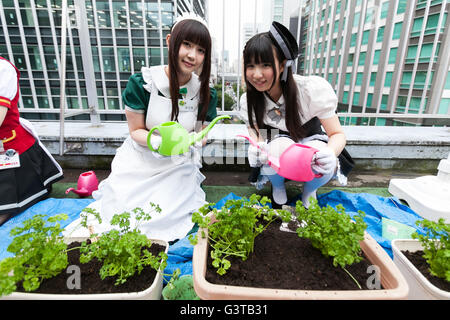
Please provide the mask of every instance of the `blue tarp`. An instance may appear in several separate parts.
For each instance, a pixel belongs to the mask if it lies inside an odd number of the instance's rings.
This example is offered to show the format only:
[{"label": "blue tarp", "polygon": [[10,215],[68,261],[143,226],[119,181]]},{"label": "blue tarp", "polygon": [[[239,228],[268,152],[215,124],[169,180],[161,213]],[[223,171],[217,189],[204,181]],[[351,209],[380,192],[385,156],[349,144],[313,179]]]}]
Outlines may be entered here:
[{"label": "blue tarp", "polygon": [[[371,194],[363,193],[351,193],[335,190],[327,193],[318,195],[318,201],[320,206],[324,206],[329,205],[335,208],[338,204],[342,204],[350,216],[357,214],[359,209],[367,214],[364,219],[368,226],[367,231],[387,252],[392,257],[391,241],[382,237],[382,227],[381,218],[384,217],[404,224],[414,228],[421,233],[424,231],[416,227],[415,222],[423,219],[408,207],[404,205],[395,197],[383,197]],[[55,199],[51,198],[38,203],[19,215],[11,219],[0,227],[0,260],[11,255],[6,249],[12,240],[9,235],[10,230],[36,214],[45,214],[52,216],[61,213],[66,213],[69,217],[69,219],[61,223],[62,227],[66,226],[71,222],[78,218],[81,210],[91,203],[93,199]],[[168,264],[165,270],[164,274],[170,274],[178,268],[181,270],[181,275],[192,274],[192,262],[193,246],[189,243],[188,236],[176,242],[169,247],[168,256]],[[240,197],[232,193],[226,196],[216,203],[215,207],[220,208],[228,199],[239,199]],[[296,201],[300,199],[301,195],[297,198],[288,203],[294,206]]]}]

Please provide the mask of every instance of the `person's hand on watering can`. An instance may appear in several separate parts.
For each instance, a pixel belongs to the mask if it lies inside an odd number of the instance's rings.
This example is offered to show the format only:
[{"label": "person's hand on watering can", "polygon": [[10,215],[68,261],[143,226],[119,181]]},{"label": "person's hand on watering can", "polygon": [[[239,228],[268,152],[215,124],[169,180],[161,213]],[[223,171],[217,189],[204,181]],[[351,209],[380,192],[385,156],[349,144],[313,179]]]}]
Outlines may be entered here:
[{"label": "person's hand on watering can", "polygon": [[324,175],[327,175],[335,172],[337,165],[337,158],[334,151],[330,148],[329,147],[325,147],[317,152],[314,157],[313,160],[311,167],[316,173]]},{"label": "person's hand on watering can", "polygon": [[260,148],[267,150],[268,146],[266,142],[262,141],[263,142],[258,142],[258,144],[259,148],[251,144],[250,145],[248,151],[248,157],[249,163],[251,167],[258,167],[268,163],[268,158],[267,153],[262,151]]}]

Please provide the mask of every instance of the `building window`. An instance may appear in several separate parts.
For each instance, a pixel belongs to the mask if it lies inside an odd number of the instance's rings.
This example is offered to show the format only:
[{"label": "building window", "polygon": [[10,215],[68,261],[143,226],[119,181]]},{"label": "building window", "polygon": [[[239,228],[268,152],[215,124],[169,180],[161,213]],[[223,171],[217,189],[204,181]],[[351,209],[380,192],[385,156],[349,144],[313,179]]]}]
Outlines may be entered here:
[{"label": "building window", "polygon": [[423,21],[423,17],[418,18],[414,19],[413,25],[411,33],[411,36],[415,37],[420,35],[422,29]]},{"label": "building window", "polygon": [[404,13],[406,9],[407,1],[408,0],[400,0],[398,1],[397,14],[399,14]]},{"label": "building window", "polygon": [[364,44],[368,44],[370,32],[370,30],[367,30],[363,32],[362,42],[363,46]]},{"label": "building window", "polygon": [[363,78],[363,74],[362,72],[358,72],[356,78],[356,85],[361,86]]},{"label": "building window", "polygon": [[392,80],[393,72],[387,72],[385,78],[384,88],[385,87],[390,87],[391,85]]},{"label": "building window", "polygon": [[350,85],[351,77],[351,73],[346,73],[345,81],[345,85]]},{"label": "building window", "polygon": [[408,89],[410,85],[412,77],[412,72],[408,71],[407,72],[403,72],[402,79],[401,78],[400,88]]},{"label": "building window", "polygon": [[406,63],[414,63],[415,59],[417,55],[417,51],[418,47],[417,45],[412,45],[414,46],[409,46],[408,49],[406,59]]},{"label": "building window", "polygon": [[360,64],[360,66],[365,64],[366,52],[360,52],[358,63],[359,66]]},{"label": "building window", "polygon": [[380,56],[380,50],[375,50],[373,58],[373,63],[374,65],[378,65]]},{"label": "building window", "polygon": [[396,57],[398,49],[397,47],[394,47],[390,49],[390,51],[388,61],[389,64],[395,64],[396,62]]},{"label": "building window", "polygon": [[450,106],[450,99],[448,98],[444,98],[442,99],[441,99],[439,108],[438,113],[439,114],[448,114]]},{"label": "building window", "polygon": [[377,34],[377,42],[382,42],[383,40],[384,35],[384,31],[385,27],[383,26],[379,28]]},{"label": "building window", "polygon": [[376,72],[372,72],[370,76],[370,86],[375,86],[375,83],[377,74]]},{"label": "building window", "polygon": [[389,5],[389,1],[385,1],[387,2],[382,3],[381,10],[380,18],[383,19],[387,17],[388,9]]},{"label": "building window", "polygon": [[371,107],[372,105],[373,95],[372,93],[368,93],[367,96],[367,100],[366,105],[367,107]]},{"label": "building window", "polygon": [[393,35],[393,39],[399,39],[401,35],[402,26],[402,22],[399,22],[394,25]]},{"label": "building window", "polygon": [[361,92],[355,92],[353,96],[353,100],[352,105],[359,105],[360,93]]},{"label": "building window", "polygon": [[447,90],[450,90],[450,70],[447,75],[445,86],[446,91]]}]

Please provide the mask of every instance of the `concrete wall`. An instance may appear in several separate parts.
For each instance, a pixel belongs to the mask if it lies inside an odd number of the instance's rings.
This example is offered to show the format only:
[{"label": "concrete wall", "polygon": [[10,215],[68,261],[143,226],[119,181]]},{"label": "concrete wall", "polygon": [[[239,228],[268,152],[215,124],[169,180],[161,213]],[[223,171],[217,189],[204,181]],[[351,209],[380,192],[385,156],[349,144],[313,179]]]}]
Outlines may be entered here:
[{"label": "concrete wall", "polygon": [[[450,152],[450,128],[444,127],[420,127],[344,126],[347,139],[347,149],[354,159],[356,164],[355,169],[359,171],[381,169],[421,172],[435,172],[438,164],[441,159],[447,158]],[[79,123],[69,122],[65,124],[65,152],[63,156],[59,156],[59,122],[32,122],[41,140],[64,168],[109,169],[116,150],[128,135],[128,126],[125,122],[106,123],[94,128],[90,123]],[[246,126],[238,124],[218,124],[208,133],[208,145],[202,149],[204,169],[217,170],[247,170],[246,157],[248,142],[244,139],[235,136],[239,134],[248,135]]]}]

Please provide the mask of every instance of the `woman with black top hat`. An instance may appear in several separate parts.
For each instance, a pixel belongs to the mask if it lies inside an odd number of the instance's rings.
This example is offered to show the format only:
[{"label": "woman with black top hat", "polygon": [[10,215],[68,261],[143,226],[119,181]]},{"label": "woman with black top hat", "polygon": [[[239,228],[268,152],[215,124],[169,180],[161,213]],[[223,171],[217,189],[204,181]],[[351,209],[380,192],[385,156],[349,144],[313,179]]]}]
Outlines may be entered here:
[{"label": "woman with black top hat", "polygon": [[[294,37],[283,25],[273,22],[268,32],[257,34],[246,43],[243,54],[246,91],[241,98],[241,115],[247,125],[251,138],[257,141],[260,147],[267,150],[277,141],[284,141],[288,138],[295,142],[311,146],[319,150],[311,167],[313,171],[321,176],[303,184],[302,203],[308,207],[310,197],[316,198],[316,190],[336,177],[342,185],[346,184],[348,174],[353,166],[353,161],[344,148],[346,144],[346,137],[336,114],[337,98],[332,86],[323,78],[316,76],[302,76],[293,74],[294,61],[298,55],[298,46]],[[267,163],[267,155],[251,144],[248,151],[248,158],[252,171],[249,179],[259,190],[269,180],[272,186],[272,203],[276,208],[287,202],[285,187],[285,179],[277,174]]]}]

